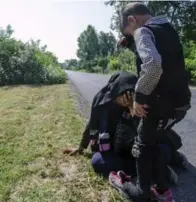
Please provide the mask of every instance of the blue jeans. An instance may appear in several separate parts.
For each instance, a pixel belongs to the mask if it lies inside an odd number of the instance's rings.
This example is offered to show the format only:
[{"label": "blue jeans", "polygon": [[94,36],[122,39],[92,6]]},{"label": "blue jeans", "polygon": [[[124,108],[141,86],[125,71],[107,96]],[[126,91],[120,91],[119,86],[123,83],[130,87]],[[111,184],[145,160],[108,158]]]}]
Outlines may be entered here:
[{"label": "blue jeans", "polygon": [[[111,171],[116,171],[122,170],[129,175],[134,176],[136,176],[136,161],[131,155],[126,157],[120,157],[119,155],[112,151],[111,151],[107,153],[103,153],[97,152],[93,155],[91,163],[94,170],[97,174],[100,174],[106,177],[108,176]],[[171,159],[171,153],[169,148],[165,145],[159,145],[156,152],[155,153],[154,160],[153,167],[154,177],[156,178],[159,176],[156,176],[157,172],[161,172],[159,171],[166,168],[164,167],[169,164]]]},{"label": "blue jeans", "polygon": [[135,159],[132,157],[122,157],[118,156],[115,152],[111,151],[112,152],[104,153],[97,152],[93,155],[92,160],[92,166],[95,172],[104,176],[107,177],[111,171],[116,171],[122,170],[128,174],[133,176],[134,175],[136,174],[136,168]]}]

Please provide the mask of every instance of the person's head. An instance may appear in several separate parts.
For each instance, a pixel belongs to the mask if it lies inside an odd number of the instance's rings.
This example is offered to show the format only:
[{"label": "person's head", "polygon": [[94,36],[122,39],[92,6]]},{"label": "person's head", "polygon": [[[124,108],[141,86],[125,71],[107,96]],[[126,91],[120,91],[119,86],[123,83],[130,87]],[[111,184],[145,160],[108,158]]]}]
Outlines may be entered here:
[{"label": "person's head", "polygon": [[134,35],[135,30],[145,24],[145,22],[151,18],[153,18],[152,17],[148,8],[142,3],[130,3],[126,5],[121,14],[120,25],[121,31],[124,36]]}]

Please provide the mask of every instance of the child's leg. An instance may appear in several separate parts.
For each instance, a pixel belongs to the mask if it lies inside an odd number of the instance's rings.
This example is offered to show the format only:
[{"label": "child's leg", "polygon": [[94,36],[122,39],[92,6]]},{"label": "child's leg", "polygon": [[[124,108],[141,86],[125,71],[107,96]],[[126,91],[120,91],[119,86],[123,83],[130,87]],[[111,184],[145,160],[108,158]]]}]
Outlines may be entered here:
[{"label": "child's leg", "polygon": [[171,152],[170,148],[166,145],[157,145],[157,148],[155,149],[153,172],[153,180],[157,185],[158,189],[162,191],[163,192],[168,189],[168,176],[167,165],[169,164],[171,157]]},{"label": "child's leg", "polygon": [[151,196],[151,192],[150,190],[152,179],[152,168],[153,162],[154,150],[156,146],[156,133],[158,124],[158,120],[149,112],[148,116],[140,121],[138,128],[138,136],[132,150],[133,156],[137,157],[136,158],[137,173],[138,179],[138,186],[139,188],[142,192],[142,200],[145,201]]},{"label": "child's leg", "polygon": [[[156,111],[160,108],[154,107],[150,107],[146,118],[142,118],[139,124],[138,129],[138,135],[132,150],[133,155],[136,157],[136,161],[138,180],[138,186],[140,190],[142,190],[144,200],[150,197],[151,195],[151,191],[150,189],[152,180],[153,168],[153,163],[154,155],[156,151],[157,145],[156,141],[157,137],[157,130],[160,128],[164,128],[168,121],[167,119],[161,120],[160,119],[158,115],[160,113]],[[168,183],[167,178],[163,177],[164,176],[165,168],[158,173],[157,172],[160,184],[161,192],[163,191],[164,192],[167,188],[168,190]]]}]

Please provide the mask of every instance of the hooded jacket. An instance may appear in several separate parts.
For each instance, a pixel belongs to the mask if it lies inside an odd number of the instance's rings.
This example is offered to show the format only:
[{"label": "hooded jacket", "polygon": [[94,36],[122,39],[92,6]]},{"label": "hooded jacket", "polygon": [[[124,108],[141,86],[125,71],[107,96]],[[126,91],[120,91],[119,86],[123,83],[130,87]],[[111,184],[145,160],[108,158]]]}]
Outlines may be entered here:
[{"label": "hooded jacket", "polygon": [[[93,100],[91,108],[91,115],[88,123],[83,134],[83,137],[81,142],[80,147],[87,148],[89,144],[89,139],[90,141],[92,151],[97,151],[108,150],[113,149],[113,143],[116,130],[120,120],[126,119],[130,123],[125,123],[130,125],[130,129],[136,128],[131,126],[133,120],[128,120],[129,114],[126,110],[113,102],[118,96],[124,93],[129,90],[129,91],[133,91],[137,81],[137,77],[130,73],[125,71],[121,71],[113,74],[106,85],[96,94]],[[130,131],[129,134],[133,134],[136,132]],[[118,126],[118,130],[123,127]],[[122,141],[121,137],[118,141]],[[130,140],[132,138],[126,137]],[[102,149],[101,147],[105,147]]]},{"label": "hooded jacket", "polygon": [[[101,89],[95,96],[92,103],[91,115],[89,123],[90,133],[90,137],[91,141],[90,142],[92,151],[99,151],[103,152],[111,150],[113,145],[111,144],[112,138],[116,132],[116,128],[120,119],[128,117],[125,109],[124,109],[113,102],[117,97],[123,94],[127,91],[133,91],[135,87],[137,81],[137,77],[130,73],[125,71],[121,71],[116,73],[112,75],[108,82],[106,86]],[[133,134],[132,132],[128,134]]]}]

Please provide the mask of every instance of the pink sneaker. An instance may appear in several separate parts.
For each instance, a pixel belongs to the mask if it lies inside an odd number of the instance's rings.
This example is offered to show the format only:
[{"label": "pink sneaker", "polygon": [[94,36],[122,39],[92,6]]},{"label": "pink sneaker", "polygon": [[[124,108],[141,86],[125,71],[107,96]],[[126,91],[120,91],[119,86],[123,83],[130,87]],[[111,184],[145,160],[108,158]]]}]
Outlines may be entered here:
[{"label": "pink sneaker", "polygon": [[163,194],[159,194],[156,189],[156,187],[152,187],[151,190],[152,195],[153,199],[154,199],[159,202],[175,202],[173,196],[173,195],[170,189],[169,189]]},{"label": "pink sneaker", "polygon": [[117,173],[115,172],[110,172],[109,177],[109,181],[111,185],[121,193],[121,195],[128,199],[130,199],[130,197],[128,193],[127,192],[127,188],[126,188],[131,179],[131,177],[126,175],[123,171],[118,171]]},{"label": "pink sneaker", "polygon": [[125,182],[130,182],[131,180],[131,176],[125,175],[127,174],[123,171],[118,171],[117,174],[122,180],[123,184]]}]

